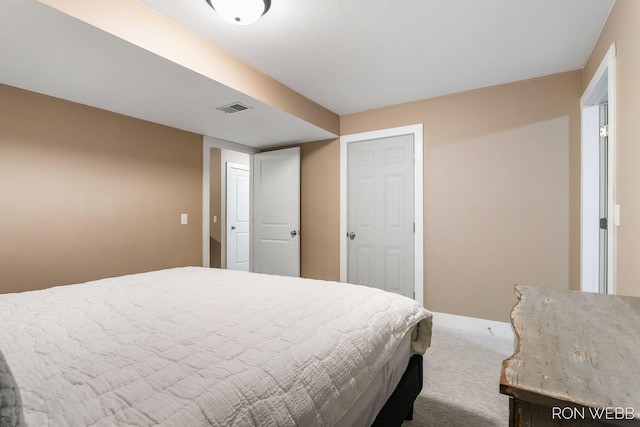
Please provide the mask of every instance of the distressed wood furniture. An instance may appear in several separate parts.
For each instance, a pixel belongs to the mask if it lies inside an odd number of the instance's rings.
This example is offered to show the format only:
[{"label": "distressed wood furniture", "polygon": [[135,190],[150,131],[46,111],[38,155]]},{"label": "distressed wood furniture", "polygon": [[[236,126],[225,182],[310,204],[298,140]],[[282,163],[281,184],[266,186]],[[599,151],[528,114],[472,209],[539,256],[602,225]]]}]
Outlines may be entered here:
[{"label": "distressed wood furniture", "polygon": [[517,340],[517,348],[514,354],[503,362],[500,384],[500,392],[510,396],[510,426],[596,426],[611,425],[634,426],[640,425],[640,298],[597,294],[547,288],[515,286],[519,301],[512,310],[511,320]]}]

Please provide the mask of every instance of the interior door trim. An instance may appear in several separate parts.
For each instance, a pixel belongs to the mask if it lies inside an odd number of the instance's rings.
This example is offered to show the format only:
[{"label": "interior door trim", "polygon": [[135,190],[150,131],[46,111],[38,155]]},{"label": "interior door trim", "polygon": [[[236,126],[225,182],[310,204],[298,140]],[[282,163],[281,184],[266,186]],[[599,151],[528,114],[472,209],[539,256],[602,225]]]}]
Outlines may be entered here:
[{"label": "interior door trim", "polygon": [[348,251],[347,234],[347,195],[348,143],[412,134],[414,138],[415,165],[414,170],[414,212],[415,224],[414,247],[415,260],[414,265],[414,298],[419,304],[424,305],[424,182],[424,156],[423,123],[405,126],[340,136],[340,282],[346,282],[348,261],[347,256]]},{"label": "interior door trim", "polygon": [[596,225],[599,218],[599,176],[600,172],[599,159],[599,103],[608,102],[608,147],[607,166],[608,172],[607,211],[610,225],[607,229],[607,293],[616,294],[617,258],[617,228],[620,224],[619,211],[616,189],[616,117],[617,113],[616,90],[616,46],[614,42],[606,53],[580,100],[581,114],[581,212],[580,251],[580,290],[591,292],[599,292],[599,229]]}]

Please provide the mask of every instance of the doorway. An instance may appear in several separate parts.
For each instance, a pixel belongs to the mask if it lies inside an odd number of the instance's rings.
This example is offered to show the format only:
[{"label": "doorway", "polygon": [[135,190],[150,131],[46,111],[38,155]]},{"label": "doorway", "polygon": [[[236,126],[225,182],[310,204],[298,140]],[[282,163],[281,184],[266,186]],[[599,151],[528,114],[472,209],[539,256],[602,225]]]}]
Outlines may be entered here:
[{"label": "doorway", "polygon": [[[222,158],[222,150],[248,157],[250,166],[252,155],[260,151],[255,148],[208,136],[204,136],[203,141],[202,210],[202,266],[207,267],[226,268],[226,233],[221,232],[226,229],[222,216],[226,216],[222,209],[226,202],[223,198],[223,189],[226,193],[226,184],[223,188],[222,183],[227,180],[222,176],[226,175]],[[223,160],[243,164],[246,160],[237,161],[236,157]]]},{"label": "doorway", "polygon": [[[209,223],[210,231],[209,245],[210,249],[210,267],[249,270],[249,253],[240,254],[240,264],[238,264],[237,249],[243,250],[244,243],[249,244],[250,189],[248,178],[250,167],[251,158],[250,154],[213,146],[210,150],[210,219]],[[242,175],[246,175],[246,181],[242,182]],[[239,196],[238,191],[243,192]]]},{"label": "doorway", "polygon": [[615,43],[610,48],[581,98],[582,127],[581,160],[581,291],[615,294],[615,249],[616,227],[620,224],[619,207],[615,201],[615,129],[616,108],[615,97]]},{"label": "doorway", "polygon": [[[228,206],[226,194],[226,162],[245,164],[248,160],[249,174],[249,271],[298,276],[300,268],[300,229],[299,222],[300,148],[276,150],[260,153],[258,149],[204,135],[203,139],[202,224],[202,266],[207,267],[228,268],[227,251],[227,232],[234,232],[230,228],[234,224],[228,223],[225,206]],[[278,251],[271,244],[278,244],[279,239],[261,234],[264,230],[256,226],[255,222],[264,222],[279,225],[285,224],[290,248],[297,248],[295,252],[281,258],[278,265],[265,260]],[[269,188],[280,190],[277,194],[272,191],[270,197],[262,194],[265,187],[268,193]],[[284,212],[288,215],[285,220],[279,215]],[[293,220],[290,213],[297,215],[297,220]],[[289,168],[280,168],[284,163],[288,164]],[[259,264],[258,269],[254,269],[254,261]],[[264,244],[256,244],[256,240],[261,240]],[[219,183],[213,183],[213,179],[218,179]],[[274,266],[281,266],[273,271]],[[284,205],[290,209],[283,210]],[[289,161],[283,162],[284,157]],[[254,174],[254,170],[261,172]]]},{"label": "doorway", "polygon": [[[363,276],[372,272],[371,267],[366,274],[365,264],[360,265],[358,258],[363,254],[376,252],[375,245],[379,245],[377,251],[391,249],[385,261],[375,261],[375,256],[369,265],[374,267],[379,264],[378,279],[386,283],[385,288],[390,283],[398,285],[404,281],[400,276],[404,274],[410,286],[403,291],[395,290],[400,293],[410,293],[410,297],[423,304],[424,287],[423,210],[423,125],[414,125],[349,135],[341,137],[340,142],[341,155],[340,194],[341,224],[340,229],[341,255],[340,270],[342,282],[363,281]],[[381,194],[386,193],[396,198],[403,191],[407,193],[410,204],[403,202],[403,209],[409,209],[400,222],[400,210],[389,209],[387,213],[389,217],[397,218],[395,228],[403,228],[405,232],[410,230],[410,242],[401,245],[389,243],[385,245],[382,237],[369,235],[364,246],[358,244],[358,231],[351,230],[351,226],[358,227],[353,203],[358,203],[357,199],[364,201],[363,194],[366,190],[366,184],[360,189],[348,181],[359,178],[352,174],[349,157],[355,156],[358,147],[364,148],[371,153],[362,156],[362,161],[378,152],[382,163],[397,163],[403,158],[413,164],[412,173],[392,173],[394,178],[375,186],[371,180],[371,194]],[[401,246],[412,246],[405,256],[411,258],[410,263],[402,263]],[[409,145],[414,149],[404,155],[398,147],[404,145],[405,149]],[[379,206],[361,210],[372,212],[387,208]],[[388,159],[384,161],[385,151]],[[410,181],[402,183],[404,179]],[[359,268],[363,274],[358,273]],[[385,190],[386,185],[390,186]],[[363,262],[368,258],[364,257]],[[397,225],[402,222],[402,226]]]}]

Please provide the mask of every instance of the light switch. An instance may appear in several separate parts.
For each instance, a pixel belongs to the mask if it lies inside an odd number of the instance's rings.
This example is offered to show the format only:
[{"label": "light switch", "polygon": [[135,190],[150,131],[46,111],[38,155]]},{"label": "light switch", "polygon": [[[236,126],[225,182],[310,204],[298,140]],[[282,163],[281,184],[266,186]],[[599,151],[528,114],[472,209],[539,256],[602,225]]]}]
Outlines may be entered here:
[{"label": "light switch", "polygon": [[217,223],[217,215],[214,215],[213,218],[213,223]]},{"label": "light switch", "polygon": [[181,224],[183,225],[188,224],[188,214],[184,213],[182,213],[181,216]]}]

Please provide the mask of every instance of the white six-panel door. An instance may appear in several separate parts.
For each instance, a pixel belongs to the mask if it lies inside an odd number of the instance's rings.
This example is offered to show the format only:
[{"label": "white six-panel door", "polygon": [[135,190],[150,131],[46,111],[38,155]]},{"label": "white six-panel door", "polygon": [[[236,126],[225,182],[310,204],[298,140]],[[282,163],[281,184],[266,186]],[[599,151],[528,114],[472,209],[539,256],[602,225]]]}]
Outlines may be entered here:
[{"label": "white six-panel door", "polygon": [[247,166],[226,162],[226,219],[227,269],[245,271],[249,271],[250,262],[250,174]]},{"label": "white six-panel door", "polygon": [[254,230],[253,271],[259,273],[273,274],[300,277],[300,147],[286,149],[254,154],[253,159],[253,206]]},{"label": "white six-panel door", "polygon": [[348,268],[347,282],[371,286],[412,297],[414,292],[414,148],[413,135],[404,135],[379,139],[348,143],[348,208]]}]

